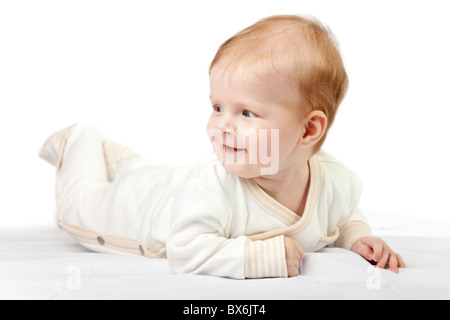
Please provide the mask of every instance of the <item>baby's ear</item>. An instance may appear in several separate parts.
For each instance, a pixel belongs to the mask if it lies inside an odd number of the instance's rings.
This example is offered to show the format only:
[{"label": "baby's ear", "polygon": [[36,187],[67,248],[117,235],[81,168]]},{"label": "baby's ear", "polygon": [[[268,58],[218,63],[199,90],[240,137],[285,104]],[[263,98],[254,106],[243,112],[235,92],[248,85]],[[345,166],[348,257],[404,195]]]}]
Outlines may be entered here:
[{"label": "baby's ear", "polygon": [[307,147],[313,146],[320,141],[324,134],[327,126],[327,118],[323,111],[315,110],[310,112],[305,116],[304,127],[304,132],[299,142],[302,146]]}]

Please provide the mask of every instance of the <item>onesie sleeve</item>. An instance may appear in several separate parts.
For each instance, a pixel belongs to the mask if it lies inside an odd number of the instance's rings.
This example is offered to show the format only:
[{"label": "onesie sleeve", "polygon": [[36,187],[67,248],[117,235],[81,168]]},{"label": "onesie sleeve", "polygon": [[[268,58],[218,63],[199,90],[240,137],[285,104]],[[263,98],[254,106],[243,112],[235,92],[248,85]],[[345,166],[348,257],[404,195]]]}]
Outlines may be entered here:
[{"label": "onesie sleeve", "polygon": [[340,234],[334,245],[334,246],[350,250],[355,241],[362,237],[371,236],[372,234],[367,220],[359,206],[359,202],[362,191],[362,182],[358,177],[354,176],[349,186],[349,191],[350,197],[348,214],[343,215],[339,223],[339,228]]},{"label": "onesie sleeve", "polygon": [[284,234],[276,237],[265,240],[261,240],[253,241],[249,240],[246,245],[245,277],[248,278],[282,277],[288,277],[285,255]]},{"label": "onesie sleeve", "polygon": [[287,276],[285,263],[284,240],[283,236],[261,241],[253,241],[242,232],[235,230],[242,226],[241,222],[245,213],[234,211],[227,197],[240,195],[235,194],[227,195],[224,191],[220,179],[210,174],[207,178],[188,180],[174,196],[174,203],[172,211],[172,220],[167,243],[167,258],[174,273],[211,275],[238,279]]},{"label": "onesie sleeve", "polygon": [[340,228],[340,235],[336,241],[334,246],[350,250],[353,244],[360,238],[372,235],[370,228],[365,217],[360,209],[356,209],[350,217]]}]

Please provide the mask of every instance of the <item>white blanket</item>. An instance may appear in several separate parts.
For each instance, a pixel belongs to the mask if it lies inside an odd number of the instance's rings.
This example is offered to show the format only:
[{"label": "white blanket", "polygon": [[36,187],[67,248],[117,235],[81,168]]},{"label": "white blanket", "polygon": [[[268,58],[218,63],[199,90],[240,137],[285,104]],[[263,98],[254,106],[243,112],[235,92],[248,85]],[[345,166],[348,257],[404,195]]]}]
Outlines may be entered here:
[{"label": "white blanket", "polygon": [[356,254],[340,249],[325,249],[320,252],[306,254],[303,261],[301,277],[285,279],[237,280],[205,276],[173,275],[166,260],[92,253],[81,247],[69,236],[55,227],[39,227],[16,229],[0,230],[0,299],[249,299],[253,300],[264,299],[450,299],[450,242],[448,238],[416,237],[401,237],[385,236],[391,247],[402,255],[408,268],[402,269],[398,275],[386,270],[376,269]]}]

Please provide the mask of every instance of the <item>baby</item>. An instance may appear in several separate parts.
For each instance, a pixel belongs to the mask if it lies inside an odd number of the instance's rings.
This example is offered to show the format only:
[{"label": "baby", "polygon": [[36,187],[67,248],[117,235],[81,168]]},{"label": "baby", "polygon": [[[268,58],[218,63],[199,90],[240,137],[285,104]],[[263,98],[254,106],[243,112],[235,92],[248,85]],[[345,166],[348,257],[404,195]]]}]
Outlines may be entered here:
[{"label": "baby", "polygon": [[150,257],[167,257],[172,270],[177,273],[201,274],[235,278],[293,277],[299,275],[299,265],[304,253],[317,251],[328,245],[352,250],[383,269],[386,265],[394,272],[405,266],[401,258],[382,240],[372,236],[366,220],[358,206],[361,190],[361,181],[353,172],[320,149],[347,89],[348,80],[337,45],[330,31],[315,20],[294,16],[273,16],[262,20],[233,36],[220,47],[210,66],[210,97],[213,110],[206,129],[214,148],[192,168],[156,166],[127,148],[104,140],[99,130],[93,126],[78,124],[56,133],[47,140],[40,152],[40,156],[57,167],[56,188],[58,224],[85,246],[95,251],[134,254]]}]

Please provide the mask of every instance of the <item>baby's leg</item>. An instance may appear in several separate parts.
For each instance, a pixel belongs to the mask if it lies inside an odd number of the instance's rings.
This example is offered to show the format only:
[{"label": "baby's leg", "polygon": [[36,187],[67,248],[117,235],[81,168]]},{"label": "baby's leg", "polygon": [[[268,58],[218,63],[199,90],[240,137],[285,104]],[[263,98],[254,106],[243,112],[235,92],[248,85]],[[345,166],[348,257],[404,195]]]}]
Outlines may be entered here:
[{"label": "baby's leg", "polygon": [[[125,146],[109,141],[104,141],[102,143],[105,161],[107,171],[108,181],[114,182],[116,179],[130,171],[143,166],[153,165],[149,160],[137,154],[131,149]],[[60,157],[67,139],[77,125],[74,125],[57,132],[48,138],[39,152],[39,156],[54,166],[60,167],[61,161]]]},{"label": "baby's leg", "polygon": [[[57,219],[60,225],[67,228],[68,225],[75,226],[101,233],[122,235],[129,227],[128,217],[134,214],[133,210],[129,206],[133,209],[132,197],[127,196],[131,190],[124,190],[117,178],[138,167],[148,164],[142,157],[136,155],[128,148],[112,143],[105,143],[99,129],[93,126],[79,124],[60,131],[48,139],[41,151],[40,155],[57,167],[56,185]],[[112,175],[108,178],[108,172]]]},{"label": "baby's leg", "polygon": [[107,169],[108,179],[110,182],[114,182],[116,180],[120,177],[133,170],[140,167],[147,166],[152,164],[149,160],[135,153],[134,151],[127,147],[110,141],[104,141],[103,146],[105,161]]},{"label": "baby's leg", "polygon": [[[142,196],[140,175],[124,174],[139,167],[146,166],[150,163],[123,146],[103,142],[102,134],[96,127],[81,125],[76,125],[61,131],[50,137],[44,145],[40,153],[41,157],[56,165],[57,169],[56,183],[57,221],[59,225],[77,239],[85,246],[95,251],[118,252],[137,254],[155,257],[164,256],[164,250],[157,250],[147,243],[148,236],[147,228],[141,228],[148,223],[149,219],[147,210],[142,210],[142,203],[147,201],[146,194]],[[108,166],[115,166],[115,178],[108,177]]]},{"label": "baby's leg", "polygon": [[106,223],[108,212],[112,211],[113,189],[108,179],[103,148],[102,135],[99,129],[95,127],[79,124],[70,128],[69,131],[64,133],[63,143],[60,148],[60,156],[57,163],[56,190],[57,199],[58,221],[85,227],[94,230],[103,229],[103,225]]}]

